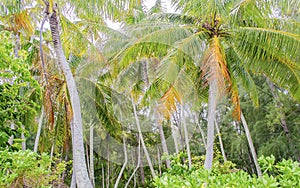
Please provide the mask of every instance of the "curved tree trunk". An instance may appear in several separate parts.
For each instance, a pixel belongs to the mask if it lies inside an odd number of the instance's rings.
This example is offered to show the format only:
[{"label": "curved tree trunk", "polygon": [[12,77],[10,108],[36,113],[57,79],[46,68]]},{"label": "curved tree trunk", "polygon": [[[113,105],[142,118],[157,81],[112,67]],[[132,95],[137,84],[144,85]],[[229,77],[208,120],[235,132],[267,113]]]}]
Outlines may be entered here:
[{"label": "curved tree trunk", "polygon": [[88,174],[87,169],[84,153],[83,133],[82,122],[79,97],[76,86],[74,78],[69,65],[64,54],[62,47],[58,28],[59,26],[56,10],[53,9],[53,11],[49,17],[50,27],[51,32],[54,46],[54,49],[66,80],[67,85],[71,103],[73,114],[73,133],[72,137],[73,141],[73,156],[74,170],[76,178],[76,183],[79,188],[83,187],[84,188],[92,187]]},{"label": "curved tree trunk", "polygon": [[186,148],[188,157],[188,161],[189,169],[191,169],[192,165],[191,154],[189,145],[189,141],[187,127],[184,115],[184,106],[182,105],[181,113],[181,117],[184,131]]},{"label": "curved tree trunk", "polygon": [[[157,121],[157,125],[159,129],[159,132],[161,140],[162,147],[163,153],[163,155],[167,155],[167,156],[169,155],[167,146],[165,137],[163,129],[163,127],[162,123],[158,122]],[[170,161],[167,157],[166,162],[166,167],[168,168],[172,167],[170,165]],[[159,119],[158,117],[157,119]]]},{"label": "curved tree trunk", "polygon": [[139,137],[138,153],[138,160],[137,158],[138,162],[135,169],[134,170],[127,182],[125,186],[125,188],[127,188],[131,180],[135,174],[138,169],[140,165],[140,163],[141,159],[140,161],[141,153],[141,141]]},{"label": "curved tree trunk", "polygon": [[44,118],[44,109],[42,106],[41,115],[39,119],[38,128],[35,140],[34,148],[34,152],[37,152],[38,148],[39,140],[41,132],[43,120]]},{"label": "curved tree trunk", "polygon": [[178,132],[177,134],[178,131],[173,123],[172,119],[169,121],[171,121],[171,125],[172,135],[174,142],[175,150],[176,154],[179,153],[178,143],[177,139],[178,137]]},{"label": "curved tree trunk", "polygon": [[222,140],[220,131],[217,121],[215,121],[216,130],[218,135],[219,142],[221,151],[223,158],[224,162],[228,161],[227,160],[227,159],[224,148]]},{"label": "curved tree trunk", "polygon": [[135,105],[134,101],[133,96],[131,96],[131,100],[134,113],[135,118],[138,131],[140,140],[141,140],[142,147],[146,157],[148,164],[150,168],[151,173],[153,178],[157,177],[156,176],[151,160],[148,152],[143,138],[142,133],[140,126],[139,120],[137,114]]},{"label": "curved tree trunk", "polygon": [[126,167],[128,160],[127,152],[126,147],[126,139],[124,135],[123,138],[123,147],[125,159],[124,158],[124,163],[120,172],[117,179],[115,184],[114,187],[114,188],[118,188],[118,185],[124,171]]},{"label": "curved tree trunk", "polygon": [[252,155],[256,169],[257,173],[258,176],[262,176],[262,174],[258,161],[255,149],[253,143],[249,129],[246,121],[244,116],[242,112],[241,113],[241,119],[245,132],[248,142]]},{"label": "curved tree trunk", "polygon": [[213,156],[214,136],[214,125],[216,114],[217,99],[218,91],[218,85],[217,80],[213,78],[209,83],[209,97],[208,102],[209,100],[208,107],[208,119],[207,130],[206,155],[204,166],[206,169],[210,169],[212,168]]},{"label": "curved tree trunk", "polygon": [[90,162],[89,175],[92,185],[95,186],[94,168],[94,128],[93,124],[91,125],[90,126],[90,145],[89,143],[90,149]]}]

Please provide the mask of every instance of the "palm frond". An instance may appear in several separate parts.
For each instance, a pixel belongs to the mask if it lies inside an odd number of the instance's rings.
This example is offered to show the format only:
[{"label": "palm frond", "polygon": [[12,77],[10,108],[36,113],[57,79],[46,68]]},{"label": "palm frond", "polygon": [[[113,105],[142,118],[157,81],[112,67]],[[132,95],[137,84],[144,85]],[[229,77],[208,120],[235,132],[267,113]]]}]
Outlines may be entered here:
[{"label": "palm frond", "polygon": [[239,56],[244,59],[245,65],[255,73],[264,74],[281,87],[282,87],[290,91],[292,95],[298,98],[295,94],[299,87],[300,79],[300,56],[298,52],[300,51],[300,39],[299,35],[283,31],[268,29],[246,27],[240,29],[237,33],[237,42],[235,43]]}]

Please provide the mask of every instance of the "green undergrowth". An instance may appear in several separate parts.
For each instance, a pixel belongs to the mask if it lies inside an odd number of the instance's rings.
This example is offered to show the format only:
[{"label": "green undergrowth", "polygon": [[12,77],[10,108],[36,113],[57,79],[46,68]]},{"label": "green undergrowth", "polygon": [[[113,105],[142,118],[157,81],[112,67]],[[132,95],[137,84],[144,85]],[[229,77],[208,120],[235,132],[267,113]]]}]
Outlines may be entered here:
[{"label": "green undergrowth", "polygon": [[210,187],[212,188],[217,187],[284,187],[300,187],[300,168],[299,163],[291,160],[283,160],[276,163],[274,156],[266,157],[263,156],[259,158],[259,163],[264,176],[260,177],[249,174],[241,169],[237,169],[232,162],[228,161],[221,163],[217,160],[214,162],[212,170],[206,170],[203,166],[203,158],[194,159],[192,168],[190,170],[184,161],[187,159],[182,153],[171,157],[172,168],[166,172],[160,177],[154,178],[153,184],[155,187],[166,188],[187,188]]}]

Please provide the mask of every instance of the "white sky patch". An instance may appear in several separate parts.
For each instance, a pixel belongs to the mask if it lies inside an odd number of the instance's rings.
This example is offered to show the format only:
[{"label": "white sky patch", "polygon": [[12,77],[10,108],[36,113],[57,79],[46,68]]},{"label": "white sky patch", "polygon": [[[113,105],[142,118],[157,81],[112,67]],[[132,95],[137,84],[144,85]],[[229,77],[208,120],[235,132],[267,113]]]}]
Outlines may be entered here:
[{"label": "white sky patch", "polygon": [[[167,13],[174,13],[176,12],[175,8],[171,6],[171,0],[162,0],[162,6],[165,8]],[[122,23],[120,22],[114,22],[108,19],[105,20],[105,21],[108,27],[109,27],[116,30],[120,30],[122,25]],[[155,5],[156,1],[157,0],[144,0],[143,3],[143,4],[148,12],[148,10],[149,10]]]}]

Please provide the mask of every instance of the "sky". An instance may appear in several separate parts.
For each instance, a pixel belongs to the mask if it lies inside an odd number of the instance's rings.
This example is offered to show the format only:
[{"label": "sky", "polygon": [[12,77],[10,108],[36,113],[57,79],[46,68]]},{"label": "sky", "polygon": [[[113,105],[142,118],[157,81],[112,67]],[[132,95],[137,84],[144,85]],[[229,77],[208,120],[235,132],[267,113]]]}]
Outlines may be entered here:
[{"label": "sky", "polygon": [[[166,8],[167,12],[172,13],[176,12],[174,11],[176,10],[172,7],[171,6],[171,0],[162,0],[162,6]],[[107,26],[117,30],[120,29],[121,25],[121,23],[113,22],[112,21],[107,19],[106,22],[109,25]],[[143,2],[144,4],[146,9],[148,10],[155,5],[156,1],[157,0],[144,0]]]}]

